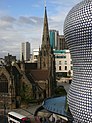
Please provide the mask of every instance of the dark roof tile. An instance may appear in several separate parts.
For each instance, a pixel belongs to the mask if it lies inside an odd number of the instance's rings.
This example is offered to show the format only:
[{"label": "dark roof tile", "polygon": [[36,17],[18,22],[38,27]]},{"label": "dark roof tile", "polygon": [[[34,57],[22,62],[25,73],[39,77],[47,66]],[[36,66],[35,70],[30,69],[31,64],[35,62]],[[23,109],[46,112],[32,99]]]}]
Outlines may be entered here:
[{"label": "dark roof tile", "polygon": [[31,70],[31,72],[30,72],[33,77],[35,81],[46,80],[48,79],[49,75],[49,71],[47,70],[43,70],[37,69],[39,70]]}]

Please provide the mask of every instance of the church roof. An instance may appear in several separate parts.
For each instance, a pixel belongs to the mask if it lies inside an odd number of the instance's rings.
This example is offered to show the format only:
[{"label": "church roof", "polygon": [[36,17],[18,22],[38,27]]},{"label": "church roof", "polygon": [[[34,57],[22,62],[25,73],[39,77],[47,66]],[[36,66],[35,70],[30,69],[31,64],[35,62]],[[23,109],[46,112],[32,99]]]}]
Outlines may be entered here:
[{"label": "church roof", "polygon": [[37,81],[44,80],[44,81],[48,79],[49,77],[49,71],[47,70],[43,70],[39,69],[37,70],[31,70],[31,74],[33,77],[35,81]]},{"label": "church roof", "polygon": [[26,72],[30,72],[29,71],[37,69],[37,63],[25,63],[25,68]]}]

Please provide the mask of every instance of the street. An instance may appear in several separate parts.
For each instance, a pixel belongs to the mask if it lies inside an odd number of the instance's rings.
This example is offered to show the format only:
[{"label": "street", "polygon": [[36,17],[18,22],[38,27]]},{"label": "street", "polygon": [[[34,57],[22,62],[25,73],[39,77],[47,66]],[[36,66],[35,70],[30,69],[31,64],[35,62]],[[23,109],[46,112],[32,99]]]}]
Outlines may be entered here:
[{"label": "street", "polygon": [[70,85],[69,83],[59,82],[56,84],[59,86],[63,85],[61,86],[64,86],[65,89],[67,93],[68,93]]}]

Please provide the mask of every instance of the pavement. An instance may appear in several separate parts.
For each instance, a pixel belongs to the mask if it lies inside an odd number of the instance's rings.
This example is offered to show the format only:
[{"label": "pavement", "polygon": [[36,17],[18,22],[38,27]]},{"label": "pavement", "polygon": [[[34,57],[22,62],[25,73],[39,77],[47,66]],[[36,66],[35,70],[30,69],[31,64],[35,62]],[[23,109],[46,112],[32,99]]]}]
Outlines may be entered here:
[{"label": "pavement", "polygon": [[69,83],[59,82],[56,84],[59,86],[63,85],[61,86],[64,86],[64,88],[68,94],[68,92],[70,87],[70,84]]}]

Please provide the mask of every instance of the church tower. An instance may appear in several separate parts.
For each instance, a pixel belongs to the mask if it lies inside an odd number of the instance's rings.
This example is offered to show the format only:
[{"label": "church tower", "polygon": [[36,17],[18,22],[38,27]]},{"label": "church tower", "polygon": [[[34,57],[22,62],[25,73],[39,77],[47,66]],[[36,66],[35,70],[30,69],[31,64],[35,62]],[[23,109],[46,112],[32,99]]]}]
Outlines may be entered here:
[{"label": "church tower", "polygon": [[42,43],[41,48],[39,48],[38,63],[37,62],[38,68],[38,69],[45,70],[49,71],[48,72],[48,84],[49,90],[48,88],[49,92],[49,96],[53,95],[55,87],[56,87],[55,71],[55,57],[54,56],[52,47],[50,45],[49,31],[48,24],[47,14],[46,7],[45,8],[44,21],[43,32],[42,39]]},{"label": "church tower", "polygon": [[50,46],[50,42],[49,35],[48,22],[47,15],[46,6],[45,9],[44,22],[43,32],[42,41],[42,47],[48,46],[49,49]]},{"label": "church tower", "polygon": [[53,54],[53,51],[50,45],[49,31],[48,26],[48,22],[47,15],[46,6],[45,8],[44,22],[43,32],[42,39],[42,43],[40,51],[39,49],[38,63],[38,69],[44,69],[45,70],[50,69],[51,65],[51,58]]}]

